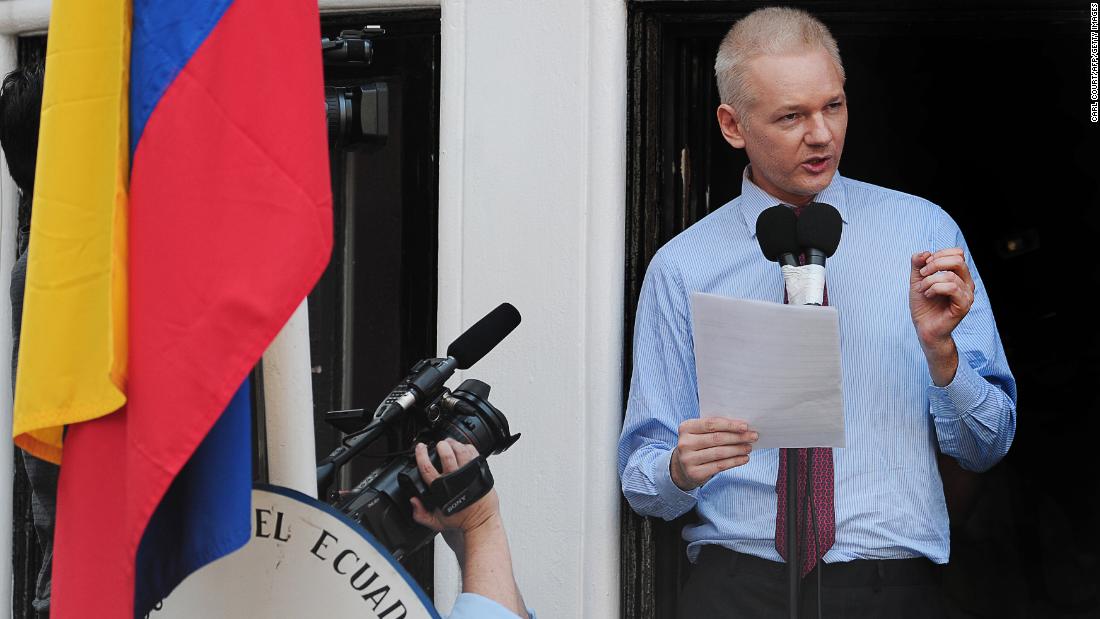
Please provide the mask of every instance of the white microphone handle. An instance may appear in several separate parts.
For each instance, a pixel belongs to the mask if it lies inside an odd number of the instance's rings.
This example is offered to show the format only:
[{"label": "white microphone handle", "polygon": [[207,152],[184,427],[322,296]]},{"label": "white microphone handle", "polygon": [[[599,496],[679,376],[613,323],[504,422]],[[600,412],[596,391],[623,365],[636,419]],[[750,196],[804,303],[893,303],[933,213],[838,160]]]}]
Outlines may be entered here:
[{"label": "white microphone handle", "polygon": [[783,265],[781,268],[785,283],[789,305],[824,304],[825,266],[809,264],[811,265],[797,266]]}]

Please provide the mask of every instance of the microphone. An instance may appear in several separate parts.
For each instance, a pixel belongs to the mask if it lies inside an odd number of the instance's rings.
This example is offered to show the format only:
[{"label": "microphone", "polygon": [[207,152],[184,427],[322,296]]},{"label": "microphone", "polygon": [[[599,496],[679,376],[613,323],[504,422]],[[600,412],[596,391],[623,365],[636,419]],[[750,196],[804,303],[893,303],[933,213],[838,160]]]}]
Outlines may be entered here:
[{"label": "microphone", "polygon": [[812,202],[803,208],[797,220],[796,228],[797,242],[804,251],[807,259],[807,266],[800,268],[805,271],[799,298],[803,304],[821,305],[824,301],[825,277],[825,267],[826,259],[834,254],[839,244],[843,227],[842,219],[835,207],[825,203]]},{"label": "microphone", "polygon": [[763,254],[770,261],[777,262],[782,266],[798,267],[797,255],[801,253],[797,235],[798,219],[790,207],[780,204],[764,210],[758,217],[756,224],[757,239]]},{"label": "microphone", "polygon": [[[823,301],[825,279],[824,272],[826,258],[834,254],[839,245],[843,224],[840,214],[833,206],[824,203],[810,202],[797,217],[791,208],[782,204],[771,207],[762,212],[757,220],[757,239],[765,257],[780,264],[789,300],[793,304],[820,305]],[[808,260],[806,266],[800,266],[796,257],[804,251]]]},{"label": "microphone", "polygon": [[514,330],[521,323],[521,316],[514,306],[508,303],[502,303],[467,330],[449,345],[446,358],[424,359],[417,363],[406,377],[393,389],[376,409],[368,426],[348,439],[317,465],[318,487],[327,485],[336,471],[375,439],[388,424],[415,407],[429,404],[443,393],[443,386],[456,369],[467,369],[480,360]]},{"label": "microphone", "polygon": [[374,419],[384,418],[388,419],[405,412],[420,404],[425,395],[434,396],[456,369],[468,369],[482,358],[514,330],[521,323],[521,317],[517,309],[509,303],[502,303],[459,336],[448,346],[446,358],[423,361],[400,383],[390,393],[374,412]]},{"label": "microphone", "polygon": [[831,257],[838,247],[842,233],[843,225],[842,219],[836,208],[826,203],[812,202],[801,211],[801,216],[797,218],[796,232],[798,245],[805,250],[808,264],[814,264],[824,267],[827,257]]},{"label": "microphone", "polygon": [[476,363],[498,344],[520,324],[521,317],[517,309],[509,303],[503,303],[472,326],[449,345],[447,352],[448,357],[455,358],[459,369],[467,369]]}]

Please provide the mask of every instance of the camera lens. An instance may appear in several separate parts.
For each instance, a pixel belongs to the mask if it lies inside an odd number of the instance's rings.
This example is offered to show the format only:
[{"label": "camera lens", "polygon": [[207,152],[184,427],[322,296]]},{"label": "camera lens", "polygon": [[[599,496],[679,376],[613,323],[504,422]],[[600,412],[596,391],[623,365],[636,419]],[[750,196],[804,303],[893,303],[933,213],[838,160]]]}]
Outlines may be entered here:
[{"label": "camera lens", "polygon": [[354,108],[354,89],[342,87],[325,87],[325,99],[328,136],[330,145],[341,144],[353,137],[350,132],[354,126],[353,122]]}]

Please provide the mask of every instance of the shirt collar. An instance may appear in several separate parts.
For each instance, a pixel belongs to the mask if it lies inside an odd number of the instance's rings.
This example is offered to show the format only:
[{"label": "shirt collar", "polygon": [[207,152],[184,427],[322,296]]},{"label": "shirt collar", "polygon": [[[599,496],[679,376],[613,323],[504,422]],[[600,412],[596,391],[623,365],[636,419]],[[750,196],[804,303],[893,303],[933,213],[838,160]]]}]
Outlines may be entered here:
[{"label": "shirt collar", "polygon": [[[739,209],[751,236],[755,237],[756,231],[756,220],[764,210],[783,202],[764,191],[749,178],[751,164],[743,170],[742,190]],[[835,207],[840,214],[843,222],[848,224],[847,201],[847,193],[844,179],[837,170],[829,185],[814,198],[815,201],[827,203]]]}]

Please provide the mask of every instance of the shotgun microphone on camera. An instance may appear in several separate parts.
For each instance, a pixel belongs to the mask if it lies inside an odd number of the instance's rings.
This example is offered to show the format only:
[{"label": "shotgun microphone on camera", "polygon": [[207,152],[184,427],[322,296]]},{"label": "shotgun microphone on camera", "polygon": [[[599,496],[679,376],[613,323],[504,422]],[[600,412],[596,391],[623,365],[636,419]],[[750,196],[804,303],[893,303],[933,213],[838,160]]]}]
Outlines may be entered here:
[{"label": "shotgun microphone on camera", "polygon": [[[373,426],[380,428],[418,407],[422,408],[434,399],[439,397],[444,385],[457,369],[468,369],[508,336],[520,323],[521,317],[517,309],[509,303],[502,303],[467,330],[448,346],[447,357],[423,360],[392,390],[375,410],[370,421]],[[336,471],[353,457],[374,439],[374,435],[364,434],[350,439],[318,464],[317,471],[319,486],[327,485]]]},{"label": "shotgun microphone on camera", "polygon": [[513,331],[520,323],[521,317],[517,309],[509,303],[502,303],[463,333],[449,345],[446,357],[429,364],[399,383],[375,410],[374,418],[381,418],[403,413],[421,404],[424,394],[435,394],[453,374],[456,369],[469,369]]}]

